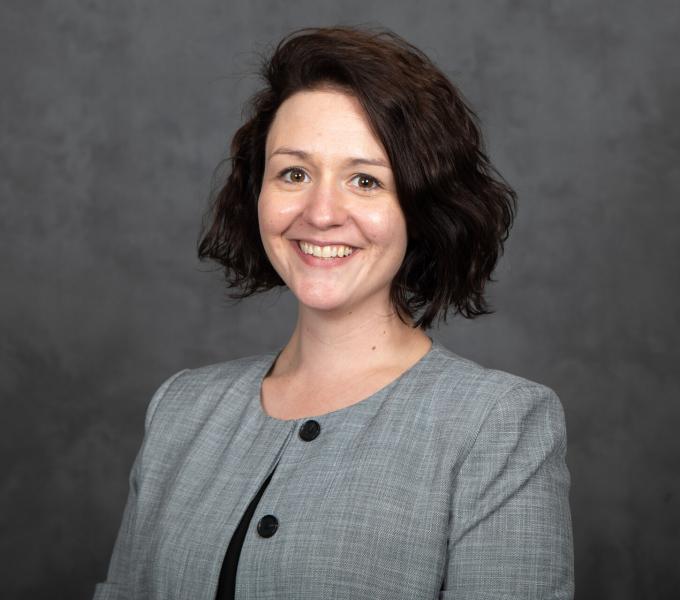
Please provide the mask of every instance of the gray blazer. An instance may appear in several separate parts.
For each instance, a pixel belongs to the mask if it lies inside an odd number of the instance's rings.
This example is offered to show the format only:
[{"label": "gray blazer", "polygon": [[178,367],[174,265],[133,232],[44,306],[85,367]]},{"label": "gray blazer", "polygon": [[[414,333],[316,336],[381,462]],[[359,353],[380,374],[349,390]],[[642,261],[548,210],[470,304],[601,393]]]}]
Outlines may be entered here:
[{"label": "gray blazer", "polygon": [[[146,414],[144,441],[131,469],[129,495],[105,582],[96,586],[95,599],[214,600],[223,556],[242,515],[267,476],[277,467],[250,523],[238,563],[236,598],[246,600],[294,599],[411,600],[571,599],[573,595],[573,556],[564,413],[558,396],[548,387],[499,370],[489,369],[455,354],[434,339],[431,351],[400,377],[357,404],[319,416],[284,421],[265,414],[260,403],[260,385],[279,352],[241,358],[173,374],[153,395]],[[269,524],[269,537],[258,534],[258,526]]]}]

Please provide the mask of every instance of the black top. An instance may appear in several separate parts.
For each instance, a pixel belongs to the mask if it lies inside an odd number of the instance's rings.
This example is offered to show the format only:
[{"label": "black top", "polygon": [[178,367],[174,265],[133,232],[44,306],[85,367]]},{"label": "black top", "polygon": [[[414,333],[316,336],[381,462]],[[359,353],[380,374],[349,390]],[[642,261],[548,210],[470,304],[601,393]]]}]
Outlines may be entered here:
[{"label": "black top", "polygon": [[235,586],[237,566],[241,550],[246,533],[253,514],[260,499],[271,479],[276,467],[266,479],[249,505],[241,519],[238,526],[233,535],[225,555],[219,578],[218,589],[216,595],[215,600],[233,600],[235,593]]}]

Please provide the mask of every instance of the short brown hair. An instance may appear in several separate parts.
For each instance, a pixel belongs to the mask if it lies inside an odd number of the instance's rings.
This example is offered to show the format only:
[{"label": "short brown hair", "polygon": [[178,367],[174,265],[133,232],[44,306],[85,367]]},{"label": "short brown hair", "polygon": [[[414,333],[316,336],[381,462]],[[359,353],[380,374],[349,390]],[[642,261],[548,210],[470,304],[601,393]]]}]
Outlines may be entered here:
[{"label": "short brown hair", "polygon": [[203,224],[198,245],[199,259],[215,259],[223,268],[228,287],[241,287],[241,291],[228,295],[238,299],[285,284],[269,262],[259,235],[257,206],[264,170],[266,137],[280,104],[297,91],[334,87],[358,98],[376,135],[385,148],[392,167],[398,198],[407,223],[408,243],[403,262],[391,285],[390,298],[401,319],[403,313],[414,319],[417,311],[423,310],[413,326],[428,329],[437,315],[445,317],[450,307],[468,319],[492,312],[483,293],[502,251],[516,212],[516,196],[490,163],[484,149],[477,118],[454,85],[420,50],[387,28],[339,27],[297,29],[284,37],[262,63],[260,73],[266,85],[250,98],[248,120],[236,131],[231,144],[231,173],[213,200]]}]

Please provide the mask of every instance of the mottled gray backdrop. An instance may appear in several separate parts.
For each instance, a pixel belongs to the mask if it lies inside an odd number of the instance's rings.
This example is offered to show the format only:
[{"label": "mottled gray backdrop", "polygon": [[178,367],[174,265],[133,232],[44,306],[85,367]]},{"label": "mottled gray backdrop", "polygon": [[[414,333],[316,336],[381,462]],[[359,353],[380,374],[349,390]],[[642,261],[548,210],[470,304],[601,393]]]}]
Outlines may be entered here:
[{"label": "mottled gray backdrop", "polygon": [[268,350],[285,342],[293,326],[296,307],[289,293],[271,294],[233,306],[225,304],[220,276],[195,258],[195,246],[215,167],[227,155],[229,140],[241,120],[241,105],[256,86],[257,54],[292,29],[304,25],[363,24],[388,26],[422,48],[458,83],[482,119],[492,159],[519,194],[521,208],[490,296],[497,313],[471,322],[452,318],[431,334],[460,354],[550,385],[560,394],[567,415],[578,600],[679,598],[680,514],[678,296],[680,153],[680,9],[677,1],[577,0],[406,2],[336,0],[332,3],[194,0],[190,1],[4,0],[0,9],[1,81],[0,355],[1,432],[0,557],[2,598],[87,599],[105,572],[126,496],[128,471],[142,436],[144,410],[157,385],[176,370]]}]

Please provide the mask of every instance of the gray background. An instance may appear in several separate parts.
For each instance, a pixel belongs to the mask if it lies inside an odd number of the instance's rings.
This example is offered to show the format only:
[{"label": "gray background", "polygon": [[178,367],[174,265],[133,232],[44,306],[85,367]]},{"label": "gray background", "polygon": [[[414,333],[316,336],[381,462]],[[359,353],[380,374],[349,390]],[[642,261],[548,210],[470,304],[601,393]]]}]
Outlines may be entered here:
[{"label": "gray background", "polygon": [[577,599],[679,598],[678,295],[680,152],[680,11],[676,1],[515,1],[403,3],[342,0],[331,3],[193,0],[20,2],[4,0],[0,9],[1,120],[0,319],[0,393],[2,397],[0,531],[3,598],[90,598],[95,581],[103,579],[126,496],[128,469],[141,440],[145,408],[155,388],[174,371],[271,349],[288,339],[296,309],[289,293],[266,295],[235,306],[225,303],[220,275],[195,259],[195,245],[215,166],[225,157],[245,99],[255,88],[256,53],[291,29],[304,25],[367,24],[388,26],[422,48],[458,83],[481,117],[492,158],[520,195],[520,212],[490,295],[497,314],[469,322],[454,318],[430,334],[461,355],[551,385],[561,397],[567,416],[576,556]]}]

